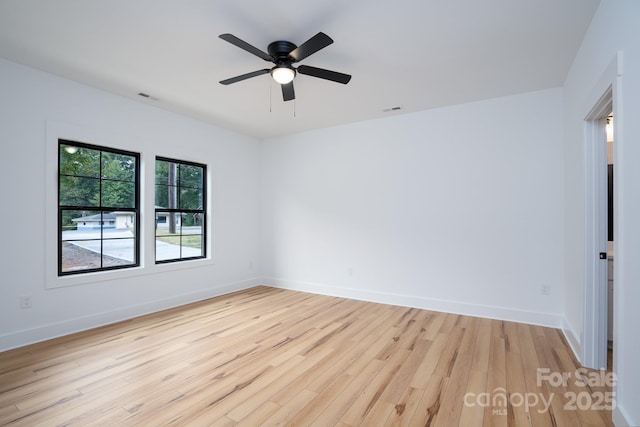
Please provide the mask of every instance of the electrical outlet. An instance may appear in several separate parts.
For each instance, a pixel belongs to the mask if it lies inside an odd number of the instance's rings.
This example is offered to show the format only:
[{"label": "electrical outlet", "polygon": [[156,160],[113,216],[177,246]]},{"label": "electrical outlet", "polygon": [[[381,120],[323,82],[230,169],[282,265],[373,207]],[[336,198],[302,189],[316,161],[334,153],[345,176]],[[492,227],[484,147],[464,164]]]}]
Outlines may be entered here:
[{"label": "electrical outlet", "polygon": [[20,308],[24,309],[31,308],[32,306],[32,299],[31,295],[22,295],[24,296],[20,296]]},{"label": "electrical outlet", "polygon": [[543,286],[542,284],[541,291],[542,295],[548,296],[549,294],[550,296],[550,286],[545,284]]}]

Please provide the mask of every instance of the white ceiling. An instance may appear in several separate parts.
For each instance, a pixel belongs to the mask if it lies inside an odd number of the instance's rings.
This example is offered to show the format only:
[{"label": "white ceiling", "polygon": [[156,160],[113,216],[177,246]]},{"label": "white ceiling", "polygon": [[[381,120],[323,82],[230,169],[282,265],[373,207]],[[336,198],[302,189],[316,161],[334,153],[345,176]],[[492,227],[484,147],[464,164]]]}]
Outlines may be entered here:
[{"label": "white ceiling", "polygon": [[[43,70],[102,89],[261,138],[496,97],[561,86],[600,0],[319,0],[255,0],[237,1],[203,0],[0,0],[0,57]],[[221,79],[268,67],[268,63],[218,38],[218,34],[231,33],[264,51],[273,40],[287,40],[299,45],[321,30],[333,38],[335,43],[298,63],[348,73],[354,77],[347,86],[299,74],[295,80],[296,101],[283,103],[279,87],[267,74],[227,86],[218,83]],[[401,105],[402,110],[383,114],[382,110]],[[139,92],[149,93],[156,100],[138,97]]]}]

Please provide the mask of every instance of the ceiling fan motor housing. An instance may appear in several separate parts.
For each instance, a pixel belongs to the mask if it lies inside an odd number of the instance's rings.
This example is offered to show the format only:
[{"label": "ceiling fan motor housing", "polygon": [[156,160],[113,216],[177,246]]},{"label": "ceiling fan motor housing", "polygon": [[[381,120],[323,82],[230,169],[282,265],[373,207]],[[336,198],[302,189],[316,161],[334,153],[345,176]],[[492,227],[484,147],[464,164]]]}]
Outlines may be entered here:
[{"label": "ceiling fan motor housing", "polygon": [[279,65],[290,65],[295,60],[288,54],[298,47],[295,44],[287,41],[276,41],[268,44],[268,51],[269,55],[273,58],[273,62]]}]

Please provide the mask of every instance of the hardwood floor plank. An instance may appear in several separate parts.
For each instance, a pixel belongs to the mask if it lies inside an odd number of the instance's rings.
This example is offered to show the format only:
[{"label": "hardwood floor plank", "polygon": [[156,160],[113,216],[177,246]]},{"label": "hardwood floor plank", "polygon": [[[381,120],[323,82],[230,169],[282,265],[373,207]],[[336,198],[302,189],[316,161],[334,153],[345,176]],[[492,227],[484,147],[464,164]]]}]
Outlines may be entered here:
[{"label": "hardwood floor plank", "polygon": [[[509,351],[505,353],[506,371],[506,381],[505,392],[507,400],[506,408],[499,404],[498,409],[505,409],[509,425],[524,426],[532,425],[529,413],[521,404],[515,405],[512,403],[514,398],[520,399],[527,391],[522,362],[522,356],[518,353]],[[495,390],[492,393],[498,394]]]},{"label": "hardwood floor plank", "polygon": [[445,376],[448,380],[448,385],[443,391],[441,404],[436,419],[438,424],[443,425],[458,425],[464,403],[464,398],[471,369],[471,363],[473,356],[473,352],[475,341],[475,328],[470,328],[462,329],[456,325],[455,329],[463,330],[459,348],[452,354],[451,359],[448,363],[449,367]]},{"label": "hardwood floor plank", "polygon": [[[459,420],[459,425],[467,427],[483,427],[484,408],[477,403],[477,399],[467,399],[463,397],[464,401]],[[472,369],[469,375],[469,379],[465,388],[465,396],[470,392],[474,397],[478,396],[486,390],[487,372],[475,370]]]},{"label": "hardwood floor plank", "polygon": [[352,425],[357,425],[360,420],[366,417],[376,403],[380,398],[391,381],[394,378],[410,355],[411,351],[401,348],[393,352],[389,360],[385,360],[381,370],[375,376],[371,377],[366,381],[365,386],[360,392],[341,419],[342,422]]},{"label": "hardwood floor plank", "polygon": [[99,417],[89,420],[85,420],[80,423],[78,423],[72,420],[72,421],[65,425],[65,427],[95,427],[114,426],[127,425],[127,421],[130,416],[130,413],[122,408],[115,408],[115,409],[106,413]]},{"label": "hardwood floor plank", "polygon": [[426,426],[437,425],[435,420],[439,412],[443,397],[443,393],[447,387],[449,379],[433,374],[429,379],[426,385],[424,393],[418,405],[415,413],[411,421],[411,425],[422,426]]},{"label": "hardwood floor plank", "polygon": [[[490,349],[490,353],[485,392],[489,393],[491,399],[502,390],[506,393],[507,380],[506,379],[506,355],[505,340],[503,332],[504,321],[493,321]],[[501,412],[502,408],[491,405],[487,405],[484,409],[484,414],[483,425],[487,427],[506,427],[509,418],[506,414]]]},{"label": "hardwood floor plank", "polygon": [[425,323],[424,327],[425,329],[422,334],[422,338],[429,341],[433,341],[436,337],[440,330],[447,316],[447,313],[429,312],[429,315]]},{"label": "hardwood floor plank", "polygon": [[[301,363],[295,366],[287,366],[292,369],[288,375],[282,375],[257,392],[253,394],[251,399],[248,399],[242,402],[227,414],[229,418],[239,422],[250,416],[256,409],[262,405],[262,402],[269,401],[276,394],[290,387],[292,380],[315,368],[318,363],[327,358],[334,352],[334,349],[326,347],[323,351],[304,358]],[[295,398],[295,394],[285,401],[289,402]]]},{"label": "hardwood floor plank", "polygon": [[381,399],[382,403],[385,403],[391,406],[391,410],[383,426],[411,426],[411,421],[426,390],[421,390],[410,387],[407,387],[402,396],[399,397],[396,404],[389,403]]},{"label": "hardwood floor plank", "polygon": [[[583,384],[599,372],[581,369],[560,331],[550,328],[345,299],[260,286],[14,350],[0,353],[0,425],[21,426],[91,426],[208,425],[377,426],[456,425],[513,426],[611,426],[611,410],[589,408],[567,409],[568,397],[582,393],[588,398],[612,391],[609,384]],[[539,368],[552,373],[571,373],[570,381],[559,385],[539,380]],[[522,402],[533,398],[549,400],[549,407],[528,407]]]},{"label": "hardwood floor plank", "polygon": [[517,323],[511,322],[503,322],[503,334],[505,341],[505,350],[508,352],[520,354],[521,353],[520,344],[518,333]]},{"label": "hardwood floor plank", "polygon": [[195,422],[196,424],[203,420],[222,415],[226,416],[245,401],[260,393],[263,388],[267,387],[273,382],[284,376],[297,365],[301,363],[306,359],[303,356],[297,355],[289,359],[287,363],[275,367],[271,365],[258,366],[230,387],[226,388],[216,395],[208,399],[206,407],[194,412],[200,413],[196,418],[183,417],[180,423],[188,423]]},{"label": "hardwood floor plank", "polygon": [[385,362],[378,359],[374,359],[360,372],[354,374],[353,379],[344,388],[342,392],[338,394],[330,406],[325,409],[309,426],[312,427],[320,427],[328,425],[333,425],[337,424],[361,394],[363,394],[372,377],[373,379],[383,369]]},{"label": "hardwood floor plank", "polygon": [[267,420],[281,408],[281,406],[271,401],[264,402],[260,402],[261,404],[256,408],[249,413],[249,415],[237,422],[236,425],[240,427],[246,427],[261,426],[266,425]]},{"label": "hardwood floor plank", "polygon": [[449,341],[449,335],[442,333],[444,334],[438,334],[430,345],[424,358],[421,362],[413,376],[410,386],[419,389],[426,389],[433,373]]},{"label": "hardwood floor plank", "polygon": [[286,425],[288,421],[304,407],[310,403],[317,395],[317,393],[307,390],[303,390],[286,404],[280,407],[280,409],[267,419],[265,425],[270,425],[274,426],[281,425]]},{"label": "hardwood floor plank", "polygon": [[432,343],[422,339],[418,339],[411,351],[405,362],[401,364],[396,374],[387,383],[379,399],[381,399],[390,403],[397,403],[401,402],[404,395],[407,391],[415,373],[423,360],[424,360]]},{"label": "hardwood floor plank", "polygon": [[320,417],[320,414],[327,410],[333,403],[341,392],[353,381],[353,377],[349,375],[342,375],[333,382],[330,386],[318,393],[315,399],[304,407],[297,413],[292,415],[292,417],[287,424],[293,426],[307,426]]},{"label": "hardwood floor plank", "polygon": [[465,330],[461,328],[455,327],[445,334],[447,342],[443,350],[439,355],[434,371],[435,374],[446,378],[450,377],[460,351],[462,340],[464,336]]},{"label": "hardwood floor plank", "polygon": [[360,420],[357,425],[366,426],[382,426],[392,413],[395,405],[381,400],[378,400],[371,410],[364,419]]},{"label": "hardwood floor plank", "polygon": [[0,406],[0,419],[6,419],[13,415],[14,414],[18,414],[16,413],[20,412],[16,405],[10,404],[12,405]]},{"label": "hardwood floor plank", "polygon": [[492,321],[488,319],[480,319],[480,324],[475,344],[475,348],[472,363],[472,370],[477,371],[487,372],[491,353],[490,351],[492,328]]},{"label": "hardwood floor plank", "polygon": [[315,368],[304,373],[293,381],[288,387],[275,395],[271,400],[282,405],[292,399],[298,391],[305,388],[319,393],[332,387],[334,383],[343,378],[350,377],[346,371],[354,360],[358,360],[367,348],[375,343],[377,339],[372,335],[360,341],[361,346],[353,344],[333,353],[333,358],[326,358],[316,364]]}]

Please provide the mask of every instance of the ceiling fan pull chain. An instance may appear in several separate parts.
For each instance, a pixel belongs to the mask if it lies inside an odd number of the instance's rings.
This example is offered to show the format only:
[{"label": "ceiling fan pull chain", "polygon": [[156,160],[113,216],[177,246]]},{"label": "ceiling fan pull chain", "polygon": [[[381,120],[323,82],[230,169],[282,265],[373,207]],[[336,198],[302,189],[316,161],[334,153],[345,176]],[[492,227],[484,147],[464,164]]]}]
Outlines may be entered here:
[{"label": "ceiling fan pull chain", "polygon": [[271,114],[272,110],[272,86],[273,86],[270,80],[269,81],[269,111]]}]

